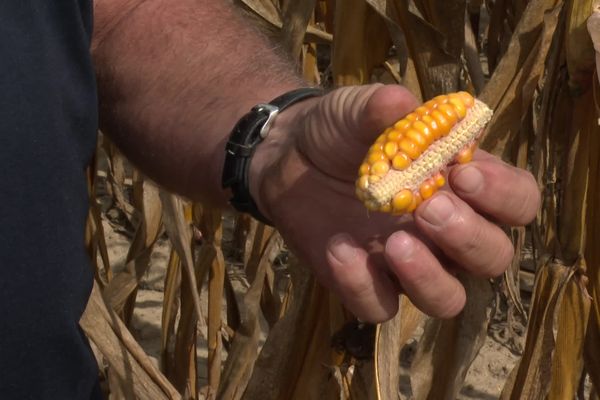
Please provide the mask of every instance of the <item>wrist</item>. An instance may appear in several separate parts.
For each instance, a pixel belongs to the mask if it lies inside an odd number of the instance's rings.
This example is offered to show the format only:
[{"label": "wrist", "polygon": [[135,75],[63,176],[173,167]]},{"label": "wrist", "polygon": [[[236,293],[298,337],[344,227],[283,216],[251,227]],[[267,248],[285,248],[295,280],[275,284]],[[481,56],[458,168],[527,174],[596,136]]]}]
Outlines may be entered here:
[{"label": "wrist", "polygon": [[[251,162],[259,144],[263,143],[278,115],[289,107],[307,98],[318,96],[323,92],[319,89],[315,88],[300,88],[285,93],[265,104],[259,104],[255,106],[237,122],[232,131],[226,146],[225,162],[223,167],[222,184],[223,188],[230,188],[233,193],[229,203],[239,211],[249,213],[257,219],[268,224],[271,222],[260,212],[255,199],[251,196],[250,183],[250,170]],[[280,146],[267,145],[266,148],[276,148]],[[260,195],[261,191],[259,182],[257,194]],[[279,141],[270,141],[267,143],[276,143]],[[262,168],[258,171],[267,170]]]},{"label": "wrist", "polygon": [[284,165],[290,160],[284,156],[291,154],[294,150],[296,137],[303,133],[305,117],[320,99],[320,97],[311,97],[303,100],[289,107],[277,116],[265,140],[258,145],[252,159],[249,169],[249,191],[259,211],[270,221],[276,223],[277,219],[273,212],[283,190],[287,184],[297,178],[293,173],[295,169]]}]

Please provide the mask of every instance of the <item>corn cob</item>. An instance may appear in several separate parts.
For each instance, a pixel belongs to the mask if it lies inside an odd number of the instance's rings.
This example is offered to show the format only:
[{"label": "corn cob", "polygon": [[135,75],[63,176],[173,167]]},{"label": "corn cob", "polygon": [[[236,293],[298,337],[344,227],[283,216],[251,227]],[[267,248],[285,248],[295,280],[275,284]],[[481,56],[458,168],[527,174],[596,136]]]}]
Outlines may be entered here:
[{"label": "corn cob", "polygon": [[438,96],[419,107],[383,132],[371,147],[359,169],[359,176],[356,182],[356,194],[369,210],[401,214],[414,211],[423,200],[432,196],[445,182],[443,171],[447,165],[454,161],[461,163],[469,162],[477,146],[476,142],[482,130],[492,117],[492,111],[484,103],[474,98],[467,92],[460,92]]}]

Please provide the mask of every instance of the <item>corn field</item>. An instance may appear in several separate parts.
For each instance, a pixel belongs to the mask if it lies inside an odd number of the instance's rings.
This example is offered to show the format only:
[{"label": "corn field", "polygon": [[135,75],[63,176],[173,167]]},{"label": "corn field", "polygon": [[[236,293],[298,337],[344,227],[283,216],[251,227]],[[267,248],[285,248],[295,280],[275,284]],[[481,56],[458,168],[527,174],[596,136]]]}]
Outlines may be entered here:
[{"label": "corn field", "polygon": [[[517,253],[505,276],[492,281],[461,275],[468,299],[463,313],[451,320],[436,320],[423,315],[403,296],[397,317],[377,326],[357,323],[336,298],[315,281],[308,268],[291,255],[277,231],[243,215],[190,203],[162,189],[134,169],[105,137],[100,136],[96,160],[89,172],[91,202],[86,241],[97,271],[95,285],[81,325],[91,342],[99,364],[104,388],[112,399],[454,399],[460,397],[473,362],[498,318],[504,322],[501,334],[518,359],[497,395],[502,399],[599,399],[600,377],[600,105],[599,96],[600,48],[600,5],[592,0],[235,0],[250,23],[258,25],[292,56],[306,81],[329,88],[378,82],[403,84],[424,101],[441,94],[465,89],[492,107],[495,113],[479,146],[510,163],[532,171],[542,193],[542,207],[531,226],[507,229]],[[168,242],[161,275],[160,321],[158,357],[150,358],[131,332],[134,318],[143,308],[137,295],[149,270],[157,243]],[[116,268],[108,245],[109,209],[119,214],[117,229],[130,234],[125,260]],[[409,365],[403,365],[409,341],[413,351]],[[523,281],[530,275],[531,288],[524,288]],[[408,369],[408,381],[400,375]],[[471,398],[495,398],[482,394]]]}]

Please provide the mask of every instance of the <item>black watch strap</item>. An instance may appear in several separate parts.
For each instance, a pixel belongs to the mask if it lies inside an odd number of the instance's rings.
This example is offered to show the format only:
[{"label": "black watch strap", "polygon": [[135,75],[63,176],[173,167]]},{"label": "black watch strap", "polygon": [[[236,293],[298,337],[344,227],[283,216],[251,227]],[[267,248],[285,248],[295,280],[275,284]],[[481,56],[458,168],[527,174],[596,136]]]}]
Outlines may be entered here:
[{"label": "black watch strap", "polygon": [[265,224],[272,225],[260,212],[250,193],[249,186],[249,168],[251,159],[257,145],[264,140],[272,123],[277,114],[293,104],[310,97],[320,96],[323,92],[320,88],[301,88],[286,93],[265,104],[258,104],[239,120],[233,129],[226,147],[226,154],[222,178],[222,188],[230,188],[232,192],[230,203],[236,210],[249,214]]}]

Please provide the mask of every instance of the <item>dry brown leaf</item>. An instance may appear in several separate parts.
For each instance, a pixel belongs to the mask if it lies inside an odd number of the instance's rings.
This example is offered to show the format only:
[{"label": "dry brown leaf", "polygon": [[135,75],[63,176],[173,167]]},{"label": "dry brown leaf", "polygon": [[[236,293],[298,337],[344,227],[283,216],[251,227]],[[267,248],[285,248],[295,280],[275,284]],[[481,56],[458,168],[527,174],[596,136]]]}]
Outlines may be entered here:
[{"label": "dry brown leaf", "polygon": [[558,0],[531,0],[518,24],[507,51],[501,60],[497,68],[481,94],[481,99],[496,111],[488,127],[486,136],[482,140],[481,147],[497,155],[505,155],[511,148],[506,144],[516,138],[524,115],[523,111],[530,107],[535,89],[543,72],[546,57],[554,36],[563,2]]},{"label": "dry brown leaf", "polygon": [[590,299],[585,288],[585,267],[581,259],[581,265],[567,285],[565,289],[556,321],[556,346],[552,361],[552,374],[550,390],[548,400],[558,400],[576,398],[578,389],[583,373],[584,360],[583,356],[585,339],[590,307]]},{"label": "dry brown leaf", "polygon": [[514,31],[517,23],[521,20],[524,9],[529,0],[494,0],[490,10],[490,19],[487,38],[488,43],[487,48],[487,55],[490,72],[494,71],[498,62],[505,53]]},{"label": "dry brown leaf", "polygon": [[[86,226],[86,240],[88,252],[92,261],[96,266],[96,280],[98,281],[102,288],[111,282],[113,275],[108,254],[108,250],[106,241],[106,237],[102,223],[101,211],[96,199],[92,196],[88,218]],[[99,253],[103,265],[101,269],[97,264],[97,257]],[[100,269],[104,271],[104,278],[99,275]]]},{"label": "dry brown leaf", "polygon": [[582,93],[592,87],[593,75],[589,72],[594,70],[595,64],[595,54],[593,44],[586,26],[586,22],[591,15],[593,10],[594,0],[580,0],[570,2],[567,13],[567,26],[565,44],[567,66],[569,73],[569,87],[576,93]]},{"label": "dry brown leaf", "polygon": [[171,249],[170,255],[164,280],[164,289],[161,322],[161,369],[169,374],[173,369],[174,360],[170,347],[175,331],[175,325],[179,304],[179,291],[181,287],[181,262],[175,250]]},{"label": "dry brown leaf", "polygon": [[282,11],[283,17],[283,23],[281,32],[283,45],[290,53],[295,61],[300,55],[306,32],[308,25],[315,8],[316,0],[306,0],[302,1],[292,0],[285,0]]},{"label": "dry brown leaf", "polygon": [[320,73],[318,69],[317,56],[317,48],[316,44],[313,43],[303,46],[302,55],[303,62],[302,65],[302,74],[306,82],[308,82],[317,86],[321,84]]},{"label": "dry brown leaf", "polygon": [[378,400],[394,399],[398,398],[400,380],[400,353],[405,344],[412,336],[417,327],[421,324],[426,316],[414,306],[406,296],[402,296],[400,300],[400,305],[398,313],[389,321],[378,326],[375,345],[375,372],[377,375],[377,396]]},{"label": "dry brown leaf", "polygon": [[[561,67],[567,64],[562,47],[564,31],[567,43],[570,34],[579,35],[577,28],[581,23],[573,22],[563,23],[566,17],[581,19],[571,10],[567,10],[560,23],[567,30],[559,29],[547,61],[550,66],[547,71],[540,103],[542,108],[537,115],[534,167],[538,172],[538,179],[545,188],[545,206],[537,222],[538,241],[543,261],[537,275],[532,309],[524,353],[518,367],[514,369],[502,395],[503,399],[574,398],[580,385],[579,381],[583,374],[583,343],[588,321],[590,303],[585,287],[585,261],[582,257],[586,247],[586,222],[589,175],[590,141],[599,134],[595,116],[590,113],[593,97],[592,91],[573,97],[573,91],[569,90],[567,74]],[[547,183],[560,181],[563,190],[555,190]],[[574,55],[585,53],[581,49],[570,53]],[[570,64],[581,67],[584,63],[574,62]],[[583,78],[580,68],[577,80]],[[579,41],[580,46],[586,46],[586,41]],[[588,67],[588,76],[594,71]]]},{"label": "dry brown leaf", "polygon": [[118,378],[122,386],[127,387],[130,392],[134,394],[135,398],[143,400],[180,399],[181,397],[175,389],[160,372],[131,335],[125,326],[115,313],[107,307],[101,295],[97,284],[95,284],[85,311],[80,321],[80,325],[89,338],[103,355]]},{"label": "dry brown leaf", "polygon": [[273,327],[255,364],[253,373],[243,398],[247,400],[278,399],[300,399],[304,400],[317,399],[331,399],[337,397],[326,397],[336,393],[339,388],[334,377],[330,374],[328,365],[333,365],[333,352],[330,341],[331,331],[329,319],[328,294],[326,290],[316,284],[309,270],[293,259],[290,263],[293,285],[293,301],[283,318]]},{"label": "dry brown leaf", "polygon": [[[556,324],[559,319],[565,293],[576,296],[571,304],[580,305],[582,294],[580,290],[581,286],[575,278],[580,265],[566,266],[562,264],[557,260],[553,260],[541,266],[537,276],[524,353],[518,365],[512,372],[502,393],[501,399],[543,399],[550,394],[550,385],[554,364],[564,360],[553,360],[555,346]],[[578,344],[571,341],[570,343],[562,342],[574,351],[578,351],[571,346]],[[564,314],[560,321],[564,322]],[[568,307],[569,301],[564,303]],[[577,376],[581,376],[581,370]],[[565,308],[566,313],[570,310]]]},{"label": "dry brown leaf", "polygon": [[[275,28],[281,29],[283,25],[280,11],[278,6],[276,6],[271,0],[237,0],[235,1],[244,5]],[[332,35],[313,26],[309,25],[306,30],[305,42],[312,43],[331,43],[333,39]]]},{"label": "dry brown leaf", "polygon": [[140,217],[138,226],[126,258],[126,264],[124,270],[115,276],[104,292],[105,297],[110,301],[111,305],[116,312],[123,315],[126,322],[130,321],[135,301],[135,293],[142,277],[147,271],[150,265],[150,258],[154,244],[162,231],[162,208],[158,193],[158,189],[152,182],[138,178],[134,183],[134,204]]},{"label": "dry brown leaf", "polygon": [[240,325],[236,333],[224,367],[221,384],[217,398],[230,399],[240,399],[244,392],[251,375],[255,361],[258,356],[259,342],[261,332],[260,325],[260,300],[266,272],[273,260],[280,250],[281,243],[277,233],[271,230],[269,239],[264,244],[256,275],[239,306],[240,310]]},{"label": "dry brown leaf", "polygon": [[122,211],[130,223],[133,221],[133,216],[135,212],[134,207],[127,201],[127,197],[125,194],[125,182],[127,174],[127,161],[115,146],[106,136],[102,135],[102,143],[107,156],[107,160],[109,169],[107,177],[113,198],[116,202],[116,206]]},{"label": "dry brown leaf", "polygon": [[[191,228],[186,222],[184,214],[182,200],[175,195],[168,193],[161,189],[159,193],[163,208],[164,225],[170,239],[182,262],[184,272],[187,276],[191,284],[191,288],[197,288],[198,285],[194,271],[194,264],[190,246],[192,240]],[[202,315],[200,303],[199,294],[197,290],[192,290],[192,297],[197,318],[202,320]]]},{"label": "dry brown leaf", "polygon": [[[197,398],[196,344],[197,322],[203,320],[200,302],[199,290],[204,274],[195,268],[191,251],[192,235],[192,230],[185,218],[184,209],[181,199],[174,195],[161,190],[159,195],[162,203],[164,225],[170,240],[181,261],[182,266],[181,291],[181,305],[180,318],[176,334],[172,367],[167,370],[169,378],[184,397]],[[206,258],[212,260],[213,255],[210,247]],[[203,255],[202,249],[208,247],[203,245],[199,258]]]},{"label": "dry brown leaf", "polygon": [[485,77],[480,59],[477,41],[471,25],[469,18],[465,18],[465,28],[464,53],[466,62],[466,66],[476,95],[479,95],[485,84]]},{"label": "dry brown leaf", "polygon": [[204,211],[201,228],[206,246],[212,246],[214,250],[214,256],[210,265],[208,287],[208,316],[207,337],[208,357],[207,361],[208,367],[208,383],[212,391],[216,393],[219,386],[221,370],[221,361],[222,339],[221,335],[222,321],[222,304],[224,291],[225,269],[225,263],[221,247],[222,241],[222,214],[220,210],[213,210],[209,209]]},{"label": "dry brown leaf", "polygon": [[[587,262],[589,281],[587,287],[592,300],[584,350],[585,366],[595,389],[595,398],[598,398],[598,392],[600,388],[600,245],[600,231],[598,221],[600,221],[600,152],[596,149],[600,148],[600,129],[596,124],[594,134],[590,135],[587,145],[591,150],[589,157],[589,181],[586,234],[587,244],[585,255]],[[600,77],[600,2],[594,1],[594,12],[588,23],[588,27],[596,52],[596,67]],[[594,104],[594,117],[599,118],[600,103],[598,97],[599,90],[598,78],[593,80]]]},{"label": "dry brown leaf", "polygon": [[455,399],[463,385],[464,379],[473,360],[479,351],[487,335],[487,327],[491,311],[491,305],[494,298],[493,291],[488,281],[482,279],[464,275],[460,279],[467,292],[467,302],[463,311],[456,318],[449,320],[430,319],[426,324],[423,335],[419,342],[416,354],[411,367],[411,383],[414,399],[447,400]]},{"label": "dry brown leaf", "polygon": [[282,27],[282,22],[281,13],[277,1],[267,0],[237,0],[246,6],[259,16],[261,17],[271,24],[280,28]]},{"label": "dry brown leaf", "polygon": [[384,23],[380,16],[363,0],[346,0],[336,4],[335,10],[333,56],[331,61],[332,65],[333,81],[335,86],[358,85],[370,82],[373,67],[383,65],[391,45],[391,39]]},{"label": "dry brown leaf", "polygon": [[[455,91],[459,88],[460,52],[463,48],[464,36],[463,26],[464,12],[464,1],[446,1],[438,4],[436,9],[430,8],[432,13],[431,18],[435,18],[434,22],[426,20],[409,8],[408,2],[397,0],[366,0],[390,24],[402,30],[411,58],[414,63],[422,94],[424,99],[429,99],[438,94]],[[456,34],[459,34],[460,45],[457,53],[455,52]],[[452,38],[446,37],[444,33],[453,34]],[[446,29],[457,29],[457,32],[450,32]],[[461,23],[457,24],[455,17]],[[438,25],[434,25],[437,21]]]}]

